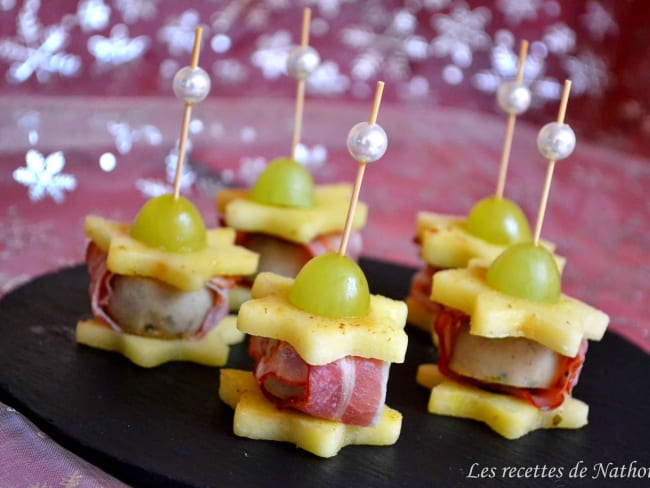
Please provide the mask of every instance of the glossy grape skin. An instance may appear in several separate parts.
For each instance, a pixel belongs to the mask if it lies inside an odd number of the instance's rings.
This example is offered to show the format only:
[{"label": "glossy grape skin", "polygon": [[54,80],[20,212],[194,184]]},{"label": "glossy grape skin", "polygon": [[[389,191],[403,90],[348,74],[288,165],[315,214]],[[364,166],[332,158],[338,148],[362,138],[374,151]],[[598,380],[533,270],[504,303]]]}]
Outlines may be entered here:
[{"label": "glossy grape skin", "polygon": [[481,200],[474,205],[467,218],[465,225],[466,231],[471,234],[493,244],[508,245],[523,242],[528,242],[533,239],[528,221],[519,206],[509,199],[494,197],[489,197]]},{"label": "glossy grape skin", "polygon": [[202,216],[195,206],[188,200],[180,195],[176,200],[172,194],[166,194],[151,199],[141,208],[135,219],[130,232],[131,237],[149,246],[170,252],[181,253],[196,252],[206,247],[206,228]]},{"label": "glossy grape skin", "polygon": [[314,184],[311,174],[303,165],[289,158],[278,158],[269,163],[265,169],[260,175],[251,190],[250,199],[258,203],[288,207],[307,208],[314,206]]},{"label": "glossy grape skin", "polygon": [[537,302],[550,303],[555,303],[559,300],[561,293],[561,278],[556,262],[552,253],[542,246],[531,243],[520,243],[509,247],[494,261],[487,271],[486,280],[490,286],[509,295]]},{"label": "glossy grape skin", "polygon": [[289,301],[297,308],[316,315],[334,318],[356,318],[365,316],[369,313],[370,297],[368,284],[365,275],[357,263],[353,260],[337,253],[325,253],[310,260],[297,275],[289,296]]}]

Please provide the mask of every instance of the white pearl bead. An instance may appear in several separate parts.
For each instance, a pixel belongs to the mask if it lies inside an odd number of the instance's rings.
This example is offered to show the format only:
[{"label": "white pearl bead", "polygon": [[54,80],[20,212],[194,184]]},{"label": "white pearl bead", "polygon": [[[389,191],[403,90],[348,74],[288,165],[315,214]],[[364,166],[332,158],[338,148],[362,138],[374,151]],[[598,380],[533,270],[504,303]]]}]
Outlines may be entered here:
[{"label": "white pearl bead", "polygon": [[173,82],[173,91],[178,98],[186,103],[193,104],[200,102],[206,98],[210,90],[211,84],[208,74],[201,67],[193,68],[187,66],[179,70],[174,77]]},{"label": "white pearl bead", "polygon": [[551,122],[542,127],[537,138],[537,144],[539,151],[546,159],[555,161],[563,159],[571,155],[576,145],[576,137],[574,132],[568,124],[560,124],[556,122]]},{"label": "white pearl bead", "polygon": [[499,105],[506,113],[518,115],[526,111],[530,105],[532,97],[529,88],[523,84],[512,81],[510,82],[505,82],[498,87],[497,94],[497,100]]},{"label": "white pearl bead", "polygon": [[318,52],[313,48],[309,46],[304,47],[300,46],[291,51],[287,60],[287,70],[288,74],[298,80],[304,80],[317,68],[320,63],[320,57]]},{"label": "white pearl bead", "polygon": [[386,133],[382,127],[377,124],[371,125],[366,122],[361,122],[352,127],[348,135],[347,142],[348,151],[356,161],[366,163],[374,162],[382,157],[386,151],[388,142]]}]

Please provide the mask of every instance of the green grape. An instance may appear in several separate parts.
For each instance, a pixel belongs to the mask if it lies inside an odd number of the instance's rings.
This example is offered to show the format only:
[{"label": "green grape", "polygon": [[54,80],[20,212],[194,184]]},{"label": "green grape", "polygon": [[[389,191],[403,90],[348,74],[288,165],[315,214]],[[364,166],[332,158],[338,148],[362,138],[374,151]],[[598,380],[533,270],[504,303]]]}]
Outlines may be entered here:
[{"label": "green grape", "polygon": [[476,203],[470,212],[465,224],[465,229],[471,234],[493,244],[508,245],[523,242],[528,242],[532,240],[531,231],[527,219],[519,206],[509,199],[494,197],[487,197]]},{"label": "green grape", "polygon": [[561,290],[561,283],[560,274],[553,255],[544,247],[530,243],[520,243],[508,247],[492,264],[488,269],[486,278],[488,285],[509,295],[538,302],[553,303],[559,301]]},{"label": "green grape", "polygon": [[169,252],[184,253],[194,252],[203,249],[206,245],[206,229],[202,216],[195,206],[188,200],[180,195],[176,200],[172,194],[166,194],[151,199],[141,208],[135,219],[130,232],[131,237],[149,246],[165,250]]},{"label": "green grape", "polygon": [[251,199],[256,202],[269,205],[304,208],[308,208],[314,206],[314,184],[311,174],[303,165],[289,158],[279,158],[270,162],[258,178],[251,191]]},{"label": "green grape", "polygon": [[326,253],[311,259],[301,270],[297,276],[290,292],[289,299],[293,305],[307,312],[322,316],[334,318],[349,318],[366,316],[369,312],[370,296],[367,280],[359,265],[353,260],[337,253]]}]

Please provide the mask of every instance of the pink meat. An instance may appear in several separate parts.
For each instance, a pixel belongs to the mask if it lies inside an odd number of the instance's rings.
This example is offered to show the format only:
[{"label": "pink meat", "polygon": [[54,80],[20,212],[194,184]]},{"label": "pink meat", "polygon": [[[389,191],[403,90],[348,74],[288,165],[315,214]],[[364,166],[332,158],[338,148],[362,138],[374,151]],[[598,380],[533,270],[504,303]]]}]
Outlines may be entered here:
[{"label": "pink meat", "polygon": [[466,314],[443,306],[434,323],[435,332],[438,337],[439,346],[438,351],[438,368],[443,375],[457,382],[474,386],[490,391],[496,391],[518,397],[539,408],[545,410],[557,408],[561,405],[577,383],[585,360],[589,342],[584,338],[575,357],[562,356],[556,371],[554,384],[547,388],[525,388],[486,382],[460,375],[449,368],[449,364],[461,327],[468,324],[469,318]]},{"label": "pink meat", "polygon": [[[333,232],[331,233],[322,235],[308,243],[303,246],[310,252],[312,257],[313,257],[330,252],[338,252],[342,238],[342,232]],[[363,242],[361,233],[358,231],[351,231],[346,250],[346,255],[355,261],[360,257],[362,250]]]},{"label": "pink meat", "polygon": [[254,361],[254,373],[265,395],[280,407],[296,409],[314,417],[340,421],[347,424],[366,426],[375,426],[379,420],[385,400],[389,368],[389,362],[352,356],[347,356],[325,365],[317,366],[307,364],[288,342],[259,337],[250,337],[249,352]]},{"label": "pink meat", "polygon": [[433,317],[439,312],[440,308],[439,304],[431,300],[433,275],[441,269],[428,265],[413,275],[410,289],[409,296],[426,310],[426,312]]},{"label": "pink meat", "polygon": [[[309,259],[328,252],[338,252],[342,238],[342,232],[333,232],[320,235],[308,243],[301,245],[307,252]],[[346,255],[356,261],[361,255],[363,245],[363,241],[361,233],[354,230],[350,232],[348,243],[346,250]],[[236,243],[245,247],[247,242],[251,236],[259,235],[263,236],[266,234],[259,234],[242,231],[237,231]],[[273,237],[281,242],[284,240],[274,236]]]},{"label": "pink meat", "polygon": [[[115,274],[108,270],[106,264],[107,254],[94,243],[89,242],[86,253],[86,260],[90,277],[90,283],[89,290],[93,315],[99,321],[107,325],[117,332],[124,332],[119,324],[114,321],[107,311],[107,307],[112,292],[111,281]],[[228,314],[229,308],[228,299],[229,289],[232,285],[231,281],[224,278],[216,277],[208,281],[205,286],[211,293],[213,299],[211,307],[206,314],[200,327],[191,337],[195,339],[201,339],[211,330]]]}]

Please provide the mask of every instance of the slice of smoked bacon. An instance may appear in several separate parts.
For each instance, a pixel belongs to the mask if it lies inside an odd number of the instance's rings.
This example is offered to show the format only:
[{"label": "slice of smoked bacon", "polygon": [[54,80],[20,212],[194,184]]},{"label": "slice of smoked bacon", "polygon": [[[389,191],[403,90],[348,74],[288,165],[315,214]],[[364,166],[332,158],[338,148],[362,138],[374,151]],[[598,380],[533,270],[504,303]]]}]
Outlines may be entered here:
[{"label": "slice of smoked bacon", "polygon": [[315,417],[339,421],[348,424],[364,426],[375,426],[381,415],[385,400],[389,368],[389,362],[352,356],[346,356],[328,364],[316,366],[307,364],[289,343],[272,339],[252,336],[249,342],[249,353],[254,361],[254,373],[265,395],[281,408],[292,408]]}]

